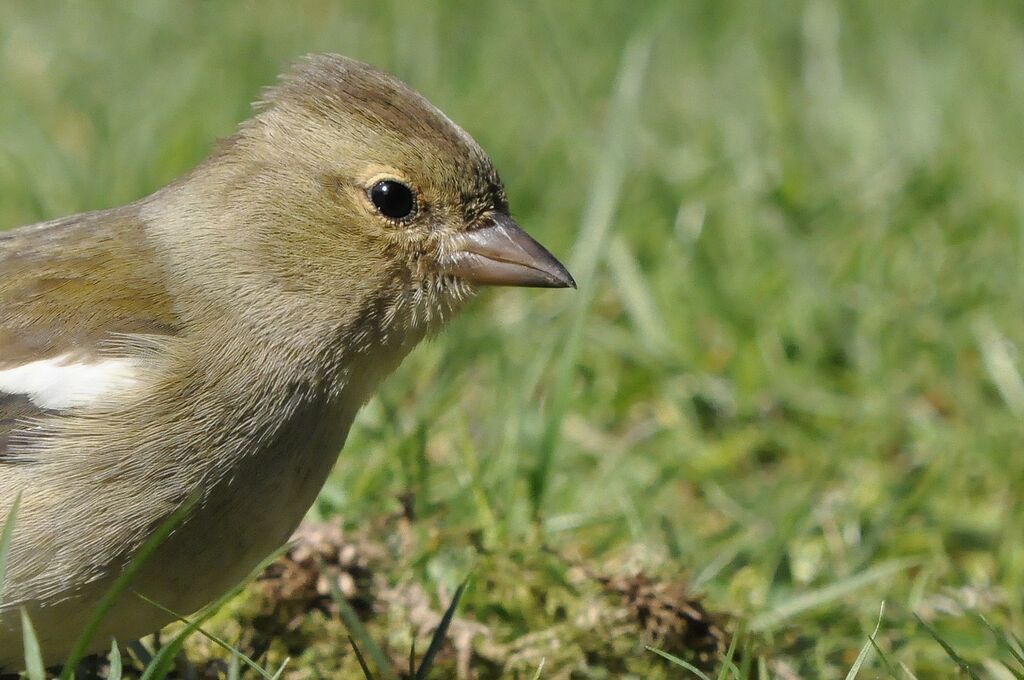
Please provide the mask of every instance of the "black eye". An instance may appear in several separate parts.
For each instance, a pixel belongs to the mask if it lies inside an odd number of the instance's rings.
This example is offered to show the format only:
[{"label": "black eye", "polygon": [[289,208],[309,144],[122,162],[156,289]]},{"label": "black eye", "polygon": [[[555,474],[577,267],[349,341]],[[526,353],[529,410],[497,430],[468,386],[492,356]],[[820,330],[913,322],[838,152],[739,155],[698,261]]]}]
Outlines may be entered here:
[{"label": "black eye", "polygon": [[416,205],[415,196],[409,187],[399,182],[391,180],[383,180],[374,184],[370,190],[369,194],[372,201],[381,214],[392,219],[406,219],[414,212]]}]

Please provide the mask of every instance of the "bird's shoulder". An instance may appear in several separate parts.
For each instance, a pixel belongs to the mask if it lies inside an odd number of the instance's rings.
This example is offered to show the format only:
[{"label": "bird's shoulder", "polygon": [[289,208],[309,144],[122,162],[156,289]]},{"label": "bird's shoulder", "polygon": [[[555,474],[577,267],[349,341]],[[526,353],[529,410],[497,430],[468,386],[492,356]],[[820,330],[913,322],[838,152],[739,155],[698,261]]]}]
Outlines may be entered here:
[{"label": "bird's shoulder", "polygon": [[179,333],[180,321],[167,288],[160,257],[148,240],[137,208],[129,207],[86,213],[17,229],[0,235],[0,461],[10,454],[14,437],[31,433],[32,427],[47,417],[78,409],[132,387],[144,370],[144,355],[137,351],[139,338],[172,337]]}]

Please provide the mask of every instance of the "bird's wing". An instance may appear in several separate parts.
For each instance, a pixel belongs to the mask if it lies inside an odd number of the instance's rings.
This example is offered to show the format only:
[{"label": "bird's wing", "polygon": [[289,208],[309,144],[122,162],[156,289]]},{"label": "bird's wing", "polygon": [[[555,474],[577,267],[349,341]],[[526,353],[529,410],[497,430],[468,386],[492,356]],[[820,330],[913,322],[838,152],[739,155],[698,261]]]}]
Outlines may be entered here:
[{"label": "bird's wing", "polygon": [[176,335],[180,323],[164,285],[158,257],[148,245],[136,210],[130,206],[113,210],[89,213],[22,228],[0,235],[0,462],[17,462],[16,439],[30,437],[43,418],[81,407],[132,385],[141,369],[139,357],[130,353],[124,340],[133,336]]}]

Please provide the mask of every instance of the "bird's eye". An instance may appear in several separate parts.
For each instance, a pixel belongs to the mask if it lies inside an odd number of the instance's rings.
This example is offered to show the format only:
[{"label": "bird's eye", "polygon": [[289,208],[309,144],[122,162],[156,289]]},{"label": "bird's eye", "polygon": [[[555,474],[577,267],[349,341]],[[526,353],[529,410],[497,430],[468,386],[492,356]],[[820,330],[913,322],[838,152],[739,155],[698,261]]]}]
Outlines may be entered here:
[{"label": "bird's eye", "polygon": [[412,215],[416,207],[416,200],[413,191],[407,186],[397,181],[391,180],[383,180],[375,183],[371,188],[369,192],[370,199],[381,214],[389,218],[399,220],[406,219]]}]

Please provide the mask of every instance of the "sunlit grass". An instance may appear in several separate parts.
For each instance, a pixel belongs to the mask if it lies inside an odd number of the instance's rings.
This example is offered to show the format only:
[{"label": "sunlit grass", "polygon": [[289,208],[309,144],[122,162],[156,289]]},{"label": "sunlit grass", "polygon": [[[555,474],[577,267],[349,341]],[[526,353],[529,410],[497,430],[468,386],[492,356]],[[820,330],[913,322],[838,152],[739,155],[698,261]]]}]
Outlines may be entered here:
[{"label": "sunlit grass", "polygon": [[[1020,379],[1024,320],[1024,208],[1021,161],[1024,156],[1024,13],[1012,2],[839,3],[826,0],[740,3],[709,0],[689,3],[541,3],[446,3],[415,8],[398,2],[346,7],[326,2],[249,5],[144,2],[118,6],[11,4],[0,7],[0,227],[131,201],[188,169],[237,121],[286,62],[310,50],[336,50],[393,70],[435,101],[488,148],[507,184],[516,219],[574,267],[580,291],[489,291],[440,338],[417,350],[364,411],[314,512],[343,515],[352,526],[394,509],[396,495],[412,489],[428,548],[411,563],[409,577],[454,589],[483,555],[553,546],[595,562],[637,552],[651,570],[688,571],[712,605],[750,622],[745,662],[771,676],[782,663],[804,677],[911,677],[951,676],[960,662],[987,670],[1020,666],[1013,632],[1024,629],[1024,466]],[[514,640],[549,624],[553,613],[520,607],[510,586],[499,603],[492,589],[470,585],[460,607]],[[672,665],[639,646],[662,674]],[[559,669],[549,658],[541,678]]]}]

